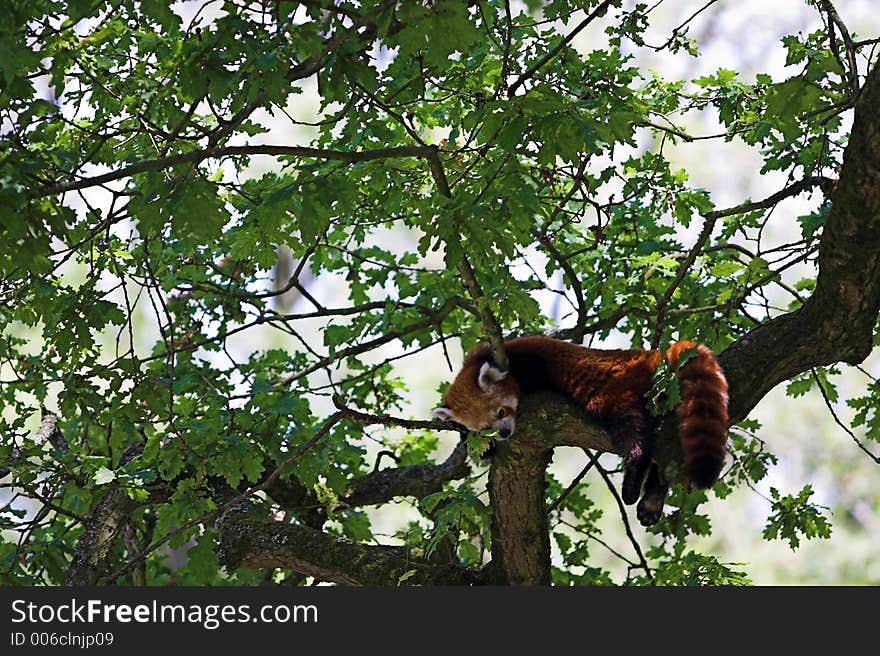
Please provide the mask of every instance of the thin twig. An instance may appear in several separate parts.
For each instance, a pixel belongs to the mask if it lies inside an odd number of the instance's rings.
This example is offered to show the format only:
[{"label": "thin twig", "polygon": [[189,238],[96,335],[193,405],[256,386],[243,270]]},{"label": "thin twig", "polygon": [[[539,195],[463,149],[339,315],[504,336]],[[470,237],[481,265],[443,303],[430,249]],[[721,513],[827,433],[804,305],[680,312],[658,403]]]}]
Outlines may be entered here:
[{"label": "thin twig", "polygon": [[549,514],[559,507],[560,505],[580,483],[584,477],[597,462],[599,457],[597,453],[589,453],[589,461],[572,481],[567,488],[548,508],[547,513]]},{"label": "thin twig", "polygon": [[834,29],[834,24],[838,27],[843,40],[846,53],[849,70],[849,80],[851,96],[854,97],[858,95],[860,88],[858,77],[858,70],[856,58],[856,53],[857,47],[853,41],[848,29],[830,0],[822,0],[821,4],[828,16],[829,22],[829,32],[831,39],[833,39]]},{"label": "thin twig", "polygon": [[655,330],[650,349],[658,349],[665,324],[667,306],[673,295],[707,242],[717,219],[707,215],[703,228],[697,240],[677,269],[676,275],[657,305]]},{"label": "thin twig", "polygon": [[[493,351],[493,357],[496,365],[503,371],[508,371],[509,363],[506,355],[502,330],[492,311],[466,254],[463,250],[458,265],[458,270],[464,285],[476,305],[477,312]],[[439,149],[435,146],[431,146],[427,156],[432,176],[441,195],[447,198],[452,198],[452,193],[439,156]]]},{"label": "thin twig", "polygon": [[627,535],[639,560],[640,566],[645,572],[648,579],[653,581],[653,576],[650,568],[642,552],[641,548],[632,531],[625,507],[616,488],[607,471],[597,462],[596,467],[606,484],[609,490],[617,503],[623,524]]},{"label": "thin twig", "polygon": [[35,191],[33,198],[45,197],[104,184],[146,172],[163,170],[182,163],[198,163],[206,159],[230,156],[271,155],[336,160],[347,164],[394,158],[426,157],[426,148],[419,146],[409,146],[359,151],[341,151],[298,146],[266,145],[238,146],[212,147],[135,163],[121,169],[97,176],[47,185]]},{"label": "thin twig", "polygon": [[774,206],[783,200],[816,186],[821,186],[833,182],[828,178],[820,176],[809,176],[790,185],[760,201],[748,202],[727,209],[708,212],[704,214],[705,222],[703,228],[696,242],[678,268],[672,282],[657,305],[655,330],[651,345],[652,350],[658,348],[661,340],[669,302],[690,268],[705,246],[718,219],[724,217],[742,214],[761,209],[766,209]]},{"label": "thin twig", "polygon": [[869,451],[857,437],[851,429],[842,422],[836,413],[830,400],[823,386],[815,368],[811,368],[811,372],[814,379],[824,400],[826,406],[835,421],[845,432],[849,434],[860,450],[867,454],[875,463],[880,464],[880,458]]},{"label": "thin twig", "polygon": [[343,400],[335,394],[332,400],[339,413],[345,418],[366,425],[375,425],[396,426],[416,430],[447,430],[459,432],[462,430],[460,425],[450,421],[430,421],[405,419],[386,415],[377,415],[364,413],[344,405]]},{"label": "thin twig", "polygon": [[577,35],[597,18],[605,14],[607,10],[612,3],[612,0],[605,0],[567,35],[555,47],[551,49],[525,72],[512,84],[508,88],[508,97],[512,97],[517,89],[525,82],[535,75],[539,70],[558,55],[560,51],[568,45]]}]

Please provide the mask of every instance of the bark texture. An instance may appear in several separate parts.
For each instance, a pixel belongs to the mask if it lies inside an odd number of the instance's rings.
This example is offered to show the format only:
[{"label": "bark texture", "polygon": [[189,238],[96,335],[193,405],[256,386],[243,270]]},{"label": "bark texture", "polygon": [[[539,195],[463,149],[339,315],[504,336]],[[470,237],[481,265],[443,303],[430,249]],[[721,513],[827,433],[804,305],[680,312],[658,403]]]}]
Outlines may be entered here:
[{"label": "bark texture", "polygon": [[[125,490],[114,484],[87,517],[82,533],[78,539],[65,581],[66,586],[89,586],[97,584],[100,578],[107,573],[106,559],[117,538],[127,522],[130,515],[137,506],[129,497]],[[121,456],[120,465],[126,464],[143,451],[143,442],[128,447]]]},{"label": "bark texture", "polygon": [[349,585],[457,585],[473,583],[476,579],[476,573],[454,565],[433,565],[413,556],[407,548],[357,544],[316,529],[301,525],[262,521],[249,516],[246,504],[231,509],[221,517],[217,524],[221,540],[217,550],[221,564],[230,569],[239,567],[272,568],[280,567],[293,570],[320,580]]},{"label": "bark texture", "polygon": [[526,447],[515,442],[502,444],[497,448],[489,475],[489,497],[492,510],[492,557],[496,567],[503,572],[504,582],[513,585],[550,585],[550,548],[549,529],[544,494],[546,486],[545,471],[551,457],[552,449]]},{"label": "bark texture", "polygon": [[446,460],[439,464],[411,465],[376,471],[352,480],[345,495],[339,502],[345,507],[381,504],[400,497],[413,497],[419,499],[441,490],[445,482],[465,477],[470,471],[466,461],[467,453],[466,442],[461,441]]}]

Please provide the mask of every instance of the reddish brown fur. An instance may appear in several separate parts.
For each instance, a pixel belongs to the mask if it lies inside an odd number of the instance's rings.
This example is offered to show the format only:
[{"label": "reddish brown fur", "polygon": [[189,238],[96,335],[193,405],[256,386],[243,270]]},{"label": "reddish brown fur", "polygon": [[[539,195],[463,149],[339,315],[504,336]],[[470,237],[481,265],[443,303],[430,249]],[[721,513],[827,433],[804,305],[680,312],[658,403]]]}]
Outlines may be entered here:
[{"label": "reddish brown fur", "polygon": [[494,411],[504,397],[519,397],[520,389],[514,377],[509,376],[495,385],[489,393],[483,391],[478,384],[478,373],[483,363],[492,360],[489,346],[479,346],[466,356],[459,374],[447,390],[445,398],[446,407],[455,409],[457,422],[470,426],[487,427],[491,425],[489,413]]},{"label": "reddish brown fur", "polygon": [[[492,427],[493,416],[504,399],[537,389],[553,389],[568,394],[609,430],[627,465],[635,462],[630,482],[624,481],[624,496],[629,504],[634,501],[645,477],[653,449],[653,421],[646,411],[644,397],[652,384],[652,376],[661,359],[658,351],[592,349],[545,337],[524,337],[506,341],[505,347],[511,365],[510,376],[484,390],[478,386],[478,374],[483,363],[491,361],[491,350],[486,346],[479,346],[466,356],[462,369],[446,392],[446,407],[454,411],[456,421],[472,427]],[[686,362],[679,373],[681,401],[676,410],[676,414],[686,470],[692,482],[700,487],[710,486],[719,474],[724,461],[727,432],[727,385],[720,367],[709,348],[683,340],[671,346],[665,354],[666,361],[675,366],[683,350],[696,348],[697,354]]]},{"label": "reddish brown fur", "polygon": [[676,409],[679,436],[684,454],[685,469],[694,484],[702,488],[708,487],[717,479],[724,462],[728,420],[728,386],[722,371],[712,353],[707,347],[689,342],[679,342],[668,349],[666,356],[669,363],[675,365],[682,350],[696,348],[698,353],[679,370],[679,382],[681,401]]}]

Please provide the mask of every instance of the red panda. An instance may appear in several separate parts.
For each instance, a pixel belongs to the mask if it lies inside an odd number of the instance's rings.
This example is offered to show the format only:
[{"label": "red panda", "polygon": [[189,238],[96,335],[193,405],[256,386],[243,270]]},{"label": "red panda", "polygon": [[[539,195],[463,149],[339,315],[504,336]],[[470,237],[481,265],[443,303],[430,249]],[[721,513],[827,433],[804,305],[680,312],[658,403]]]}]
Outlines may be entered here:
[{"label": "red panda", "polygon": [[[547,337],[519,337],[504,343],[510,366],[509,375],[495,367],[489,345],[478,346],[465,357],[462,368],[446,392],[444,405],[433,410],[434,417],[459,423],[471,430],[495,428],[503,440],[514,433],[518,401],[521,394],[540,389],[552,389],[568,395],[608,432],[615,447],[624,459],[623,501],[628,504],[635,503],[645,485],[645,496],[639,510],[639,519],[645,525],[658,521],[666,491],[652,462],[655,421],[647,410],[645,396],[651,387],[653,374],[660,362],[660,351],[592,349]],[[665,361],[675,368],[683,351],[694,348],[696,352],[678,371],[681,400],[675,411],[687,477],[698,488],[708,488],[717,478],[724,464],[728,417],[728,386],[721,368],[709,348],[687,341],[679,341],[665,352]]]}]

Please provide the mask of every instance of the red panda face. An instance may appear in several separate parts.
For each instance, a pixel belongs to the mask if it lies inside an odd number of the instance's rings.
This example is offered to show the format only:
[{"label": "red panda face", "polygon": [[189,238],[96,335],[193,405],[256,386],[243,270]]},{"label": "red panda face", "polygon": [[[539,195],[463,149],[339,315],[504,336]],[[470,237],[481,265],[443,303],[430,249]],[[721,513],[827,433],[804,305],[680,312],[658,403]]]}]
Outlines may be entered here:
[{"label": "red panda face", "polygon": [[444,405],[433,410],[433,416],[440,419],[454,421],[465,426],[470,430],[497,429],[502,440],[511,436],[515,429],[519,392],[518,385],[514,379],[488,362],[464,367],[447,390]]}]

